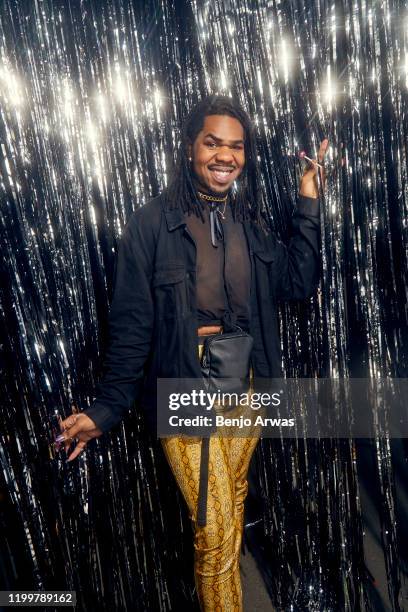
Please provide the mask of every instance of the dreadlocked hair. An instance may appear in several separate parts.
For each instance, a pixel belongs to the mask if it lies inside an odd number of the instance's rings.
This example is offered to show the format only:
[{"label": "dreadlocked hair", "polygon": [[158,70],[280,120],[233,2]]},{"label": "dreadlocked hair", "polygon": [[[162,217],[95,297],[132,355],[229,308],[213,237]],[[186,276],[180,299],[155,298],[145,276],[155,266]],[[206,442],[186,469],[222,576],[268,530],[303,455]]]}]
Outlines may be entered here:
[{"label": "dreadlocked hair", "polygon": [[268,231],[269,226],[267,209],[263,202],[257,158],[256,137],[253,124],[247,113],[242,109],[240,105],[227,96],[211,95],[203,99],[191,109],[184,123],[181,136],[181,141],[177,154],[175,166],[172,178],[166,192],[169,208],[179,208],[188,213],[192,212],[203,219],[203,209],[205,205],[198,196],[193,181],[193,175],[190,163],[188,159],[188,147],[194,143],[198,134],[202,130],[206,116],[213,115],[227,115],[237,119],[244,128],[244,137],[245,165],[237,181],[237,189],[231,191],[234,218],[239,221],[250,219],[266,231]]}]

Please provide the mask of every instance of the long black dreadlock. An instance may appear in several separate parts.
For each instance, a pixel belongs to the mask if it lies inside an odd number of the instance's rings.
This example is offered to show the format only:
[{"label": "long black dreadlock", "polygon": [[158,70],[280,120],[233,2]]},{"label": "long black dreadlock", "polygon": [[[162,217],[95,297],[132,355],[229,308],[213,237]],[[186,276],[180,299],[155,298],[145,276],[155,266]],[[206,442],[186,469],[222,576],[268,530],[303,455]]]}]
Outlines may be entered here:
[{"label": "long black dreadlock", "polygon": [[181,143],[178,150],[174,172],[167,190],[168,206],[172,208],[180,207],[185,212],[192,212],[203,219],[203,202],[197,195],[193,180],[191,165],[188,159],[188,146],[193,144],[198,134],[203,128],[205,117],[209,115],[227,115],[235,118],[243,125],[244,133],[245,167],[237,180],[237,190],[230,194],[233,202],[234,218],[238,220],[251,219],[267,231],[269,225],[267,212],[262,200],[258,166],[255,130],[252,122],[247,114],[240,105],[227,96],[211,95],[203,99],[191,109],[185,121],[182,131]]}]

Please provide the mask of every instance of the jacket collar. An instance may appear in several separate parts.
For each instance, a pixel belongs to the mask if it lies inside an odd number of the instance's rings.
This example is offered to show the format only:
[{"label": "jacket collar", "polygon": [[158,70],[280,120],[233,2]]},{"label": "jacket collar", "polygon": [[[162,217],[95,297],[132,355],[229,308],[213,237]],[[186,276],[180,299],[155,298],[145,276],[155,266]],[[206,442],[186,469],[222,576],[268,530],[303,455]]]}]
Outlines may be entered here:
[{"label": "jacket collar", "polygon": [[172,231],[178,227],[182,225],[186,225],[183,211],[179,208],[169,208],[169,203],[165,189],[160,195],[162,208],[164,213],[167,225],[168,231]]},{"label": "jacket collar", "polygon": [[171,231],[182,225],[187,225],[185,220],[183,211],[180,209],[170,209],[164,206],[164,212],[166,219],[168,230]]}]

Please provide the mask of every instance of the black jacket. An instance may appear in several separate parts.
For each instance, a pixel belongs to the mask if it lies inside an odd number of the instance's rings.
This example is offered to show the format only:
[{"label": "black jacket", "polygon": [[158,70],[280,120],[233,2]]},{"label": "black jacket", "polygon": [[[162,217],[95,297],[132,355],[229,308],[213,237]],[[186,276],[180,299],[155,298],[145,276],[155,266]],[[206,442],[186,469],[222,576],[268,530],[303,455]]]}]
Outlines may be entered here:
[{"label": "black jacket", "polygon": [[[197,319],[195,290],[196,274],[196,245],[186,226],[182,210],[170,210],[162,193],[134,212],[129,219],[121,239],[116,260],[114,289],[109,318],[109,343],[104,362],[104,377],[97,387],[97,396],[91,407],[84,411],[102,431],[107,431],[122,419],[136,399],[146,412],[148,425],[156,431],[156,378],[201,378],[201,372],[197,348]],[[251,311],[250,332],[254,339],[252,362],[255,378],[278,378],[282,376],[280,343],[278,329],[277,300],[303,299],[311,295],[317,285],[319,270],[319,200],[299,196],[298,206],[292,218],[293,235],[287,247],[272,233],[267,236],[250,221],[243,222],[251,259]]]}]

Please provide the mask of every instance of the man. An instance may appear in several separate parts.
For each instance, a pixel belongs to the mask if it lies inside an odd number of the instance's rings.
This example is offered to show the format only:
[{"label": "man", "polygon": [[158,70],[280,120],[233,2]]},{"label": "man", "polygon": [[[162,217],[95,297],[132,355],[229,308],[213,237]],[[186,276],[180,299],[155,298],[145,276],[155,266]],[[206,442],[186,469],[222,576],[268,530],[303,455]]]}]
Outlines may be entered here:
[{"label": "man", "polygon": [[[276,303],[281,299],[304,299],[312,293],[318,281],[319,261],[319,226],[317,164],[313,162],[302,176],[298,206],[292,220],[293,237],[288,248],[270,231],[267,206],[263,203],[259,180],[255,135],[252,124],[244,110],[227,97],[210,95],[193,108],[185,123],[174,176],[168,189],[132,214],[121,239],[115,274],[115,286],[109,319],[110,341],[105,360],[105,371],[96,399],[90,408],[61,422],[61,437],[67,451],[74,437],[78,442],[67,460],[72,461],[83,451],[89,440],[101,435],[121,420],[136,399],[144,409],[148,424],[156,429],[156,378],[201,378],[199,338],[220,332],[228,315],[253,337],[252,372],[255,377],[275,378],[282,375]],[[221,438],[210,438],[209,457],[207,524],[197,525],[202,439],[188,440],[175,436],[162,441],[166,456],[189,508],[194,530],[196,591],[203,610],[242,610],[242,598],[239,573],[239,557],[248,466],[258,438],[237,438],[227,442]],[[319,163],[323,160],[329,141],[323,140],[318,155]]]}]

